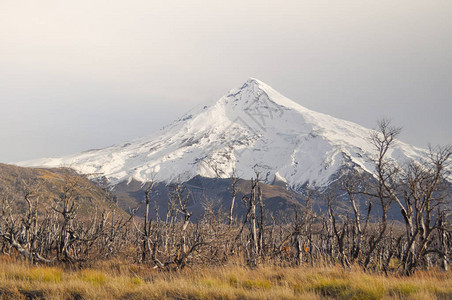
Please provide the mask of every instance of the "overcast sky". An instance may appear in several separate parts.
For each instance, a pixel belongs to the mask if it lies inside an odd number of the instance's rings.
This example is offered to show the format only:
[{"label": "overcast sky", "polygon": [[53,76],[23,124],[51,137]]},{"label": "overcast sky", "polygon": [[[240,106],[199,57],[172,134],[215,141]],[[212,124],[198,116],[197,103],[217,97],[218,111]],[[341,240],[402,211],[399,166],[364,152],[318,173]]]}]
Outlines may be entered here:
[{"label": "overcast sky", "polygon": [[401,139],[417,146],[452,143],[452,1],[354,0],[323,1],[285,0],[273,1],[223,0],[168,1],[136,0],[19,1],[0,0],[0,162],[12,162],[36,158],[69,154],[93,148],[100,148],[150,134],[169,123],[194,106],[213,101],[251,77],[258,78],[305,107],[372,128],[380,117],[389,117],[403,128]]}]

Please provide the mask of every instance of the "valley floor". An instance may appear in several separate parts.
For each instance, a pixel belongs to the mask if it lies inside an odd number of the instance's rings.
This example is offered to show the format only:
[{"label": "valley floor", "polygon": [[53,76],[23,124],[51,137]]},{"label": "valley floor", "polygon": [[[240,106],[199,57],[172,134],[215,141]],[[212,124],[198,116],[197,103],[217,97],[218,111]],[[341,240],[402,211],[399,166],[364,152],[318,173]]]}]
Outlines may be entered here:
[{"label": "valley floor", "polygon": [[419,272],[410,277],[388,276],[365,273],[358,269],[344,270],[339,267],[300,268],[262,267],[253,270],[238,266],[189,268],[178,272],[160,272],[146,266],[113,261],[98,263],[91,268],[80,270],[67,270],[57,267],[31,267],[25,262],[14,262],[5,257],[0,258],[0,299],[7,299],[320,299],[325,298],[348,299],[452,299],[452,274],[438,271]]}]

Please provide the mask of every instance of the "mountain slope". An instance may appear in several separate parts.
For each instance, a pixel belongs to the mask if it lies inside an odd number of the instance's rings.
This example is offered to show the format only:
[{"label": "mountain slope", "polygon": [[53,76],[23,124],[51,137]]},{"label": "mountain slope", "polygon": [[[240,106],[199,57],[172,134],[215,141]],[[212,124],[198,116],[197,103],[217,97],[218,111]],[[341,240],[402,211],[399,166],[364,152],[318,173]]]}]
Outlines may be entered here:
[{"label": "mountain slope", "polygon": [[[96,178],[105,177],[112,186],[121,182],[134,180],[144,182],[152,180],[159,182],[187,181],[197,175],[208,177],[230,177],[235,169],[239,177],[247,179],[255,176],[255,171],[259,172],[266,183],[282,182],[296,190],[308,183],[318,187],[324,187],[330,184],[342,169],[354,166],[359,169],[371,173],[373,169],[372,159],[373,151],[368,139],[372,131],[357,124],[312,111],[292,101],[257,79],[250,79],[239,88],[231,91],[211,106],[205,106],[188,114],[152,135],[123,144],[59,158],[51,158],[18,163],[24,166],[42,166],[47,167],[66,166]],[[408,159],[420,160],[425,154],[424,150],[396,141],[387,156],[402,164]]]},{"label": "mountain slope", "polygon": [[[183,184],[186,189],[185,197],[189,194],[189,199],[187,203],[187,208],[192,214],[192,220],[196,220],[201,218],[205,211],[205,207],[209,207],[216,212],[218,216],[223,215],[223,217],[227,215],[231,206],[232,193],[231,180],[218,178],[208,178],[196,176]],[[281,222],[293,216],[294,212],[303,209],[304,199],[301,195],[295,192],[279,186],[265,184],[261,183],[261,187],[265,213],[272,213]],[[142,217],[146,211],[144,205],[138,205],[144,203],[145,191],[150,185],[133,180],[130,182],[123,182],[116,185],[112,191],[118,199],[118,205],[126,211],[128,211],[132,208],[138,207],[137,216]],[[152,218],[156,216],[155,208],[158,207],[159,217],[163,220],[165,220],[168,205],[169,193],[174,190],[164,182],[153,184],[152,192],[150,193],[151,205],[151,209],[150,213]],[[245,180],[239,179],[236,183],[236,201],[234,207],[233,213],[235,217],[242,217],[246,214],[247,210],[242,200],[244,196],[250,197],[250,190],[251,184],[250,180]]]},{"label": "mountain slope", "polygon": [[[23,212],[26,208],[25,195],[30,194],[33,201],[37,200],[39,212],[49,211],[52,212],[52,208],[57,206],[63,194],[67,184],[73,186],[77,207],[77,212],[79,217],[86,217],[98,212],[115,210],[117,216],[127,217],[126,212],[119,208],[111,194],[95,185],[85,177],[79,175],[72,170],[64,168],[47,169],[33,168],[25,168],[12,165],[0,164],[0,200],[5,201],[10,201],[14,207],[16,212]],[[5,205],[2,201],[2,205]]]}]

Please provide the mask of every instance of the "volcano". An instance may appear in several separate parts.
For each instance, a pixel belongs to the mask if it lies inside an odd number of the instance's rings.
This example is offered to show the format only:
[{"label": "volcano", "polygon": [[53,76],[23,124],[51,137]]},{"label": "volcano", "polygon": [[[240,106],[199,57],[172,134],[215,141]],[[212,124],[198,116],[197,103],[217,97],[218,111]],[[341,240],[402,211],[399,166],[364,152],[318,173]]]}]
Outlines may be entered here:
[{"label": "volcano", "polygon": [[[369,140],[372,131],[357,124],[307,109],[282,95],[258,79],[250,78],[240,87],[232,90],[212,105],[205,105],[193,110],[154,134],[110,147],[57,158],[47,158],[18,163],[22,166],[57,167],[69,167],[94,179],[104,178],[110,186],[132,181],[145,182],[154,181],[168,184],[174,182],[186,182],[197,176],[209,178],[227,178],[235,174],[240,178],[248,179],[254,177],[257,171],[266,184],[282,184],[289,189],[296,191],[307,185],[324,189],[341,176],[344,171],[352,169],[371,174],[375,173],[373,159],[375,152]],[[386,157],[401,165],[410,160],[422,160],[427,151],[396,140]]]}]

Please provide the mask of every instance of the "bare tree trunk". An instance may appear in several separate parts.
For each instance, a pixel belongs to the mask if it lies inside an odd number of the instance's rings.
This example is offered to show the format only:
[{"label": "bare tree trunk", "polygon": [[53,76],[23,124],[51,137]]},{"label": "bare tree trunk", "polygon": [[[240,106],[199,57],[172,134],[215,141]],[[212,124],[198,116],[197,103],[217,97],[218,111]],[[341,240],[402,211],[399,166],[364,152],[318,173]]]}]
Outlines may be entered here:
[{"label": "bare tree trunk", "polygon": [[262,257],[264,254],[264,210],[263,197],[261,188],[259,184],[259,182],[258,173],[256,178],[257,184],[257,191],[258,195],[259,211],[260,218],[259,227],[259,231],[258,242],[259,252]]},{"label": "bare tree trunk", "polygon": [[251,251],[250,256],[251,254],[250,261],[251,265],[255,266],[257,263],[256,259],[257,259],[258,244],[256,226],[256,187],[257,181],[252,179],[251,182],[251,193],[249,201],[250,211],[250,223],[251,241],[250,239],[251,245]]},{"label": "bare tree trunk", "polygon": [[235,174],[235,169],[231,177],[232,183],[231,182],[232,192],[232,199],[230,208],[229,219],[229,226],[232,226],[233,222],[233,213],[236,197],[237,189],[236,191],[237,178]]},{"label": "bare tree trunk", "polygon": [[144,263],[146,260],[146,254],[149,250],[150,253],[153,250],[149,247],[150,241],[150,226],[151,228],[149,212],[150,214],[150,194],[152,190],[153,186],[153,182],[152,181],[147,189],[146,187],[145,194],[145,211],[143,228],[142,255],[142,262]]}]

